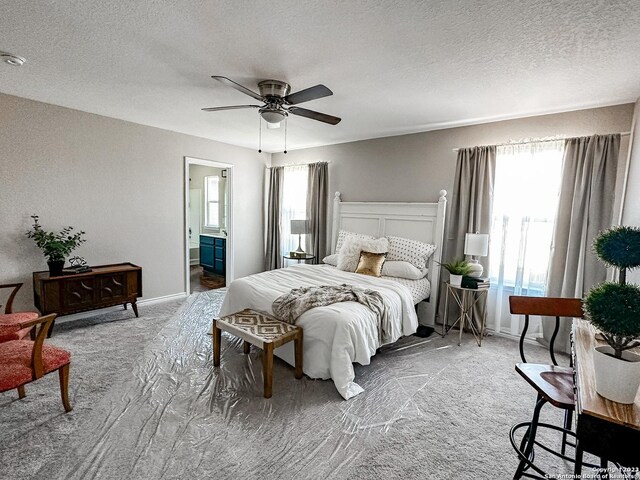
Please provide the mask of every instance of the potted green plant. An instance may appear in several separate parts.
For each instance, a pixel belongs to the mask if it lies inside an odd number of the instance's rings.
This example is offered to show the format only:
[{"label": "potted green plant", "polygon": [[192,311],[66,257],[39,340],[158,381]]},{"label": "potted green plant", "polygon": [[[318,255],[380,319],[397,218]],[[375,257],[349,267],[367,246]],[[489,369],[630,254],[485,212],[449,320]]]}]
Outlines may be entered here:
[{"label": "potted green plant", "polygon": [[586,316],[600,331],[608,345],[596,347],[594,354],[594,366],[596,378],[596,391],[605,398],[621,403],[629,404],[634,402],[640,383],[640,356],[628,350],[640,345],[640,289],[636,284],[626,284],[626,271],[640,266],[640,229],[626,226],[618,226],[601,233],[594,242],[594,252],[608,266],[617,268],[619,272],[619,283],[606,282],[592,288],[584,299],[584,308]]},{"label": "potted green plant", "polygon": [[49,267],[50,276],[57,276],[62,275],[62,271],[67,257],[80,245],[86,241],[83,237],[86,232],[82,231],[73,233],[74,228],[70,226],[64,228],[59,232],[49,232],[42,229],[37,215],[31,215],[34,222],[30,231],[26,232],[27,237],[34,239],[35,243],[42,251],[47,260]]},{"label": "potted green plant", "polygon": [[469,262],[463,259],[454,259],[448,262],[439,264],[444,268],[450,273],[450,284],[454,286],[460,286],[462,281],[462,277],[469,274],[472,270]]}]

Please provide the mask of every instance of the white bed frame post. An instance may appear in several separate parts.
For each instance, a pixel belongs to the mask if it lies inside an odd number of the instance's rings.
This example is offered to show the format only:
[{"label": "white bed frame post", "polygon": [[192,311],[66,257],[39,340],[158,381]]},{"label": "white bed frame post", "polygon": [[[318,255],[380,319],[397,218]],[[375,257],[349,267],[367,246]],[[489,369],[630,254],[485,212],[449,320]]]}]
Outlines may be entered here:
[{"label": "white bed frame post", "polygon": [[434,238],[434,242],[438,247],[434,253],[431,260],[430,270],[431,294],[426,309],[426,313],[424,316],[425,323],[435,327],[439,293],[440,291],[440,279],[442,256],[444,245],[444,237],[445,217],[447,201],[446,197],[447,191],[443,189],[439,193],[439,197],[437,211],[437,221],[435,227]]},{"label": "white bed frame post", "polygon": [[331,236],[331,249],[330,253],[339,253],[335,251],[340,223],[340,214],[341,193],[338,191],[336,191],[334,196],[333,207],[333,212]]}]

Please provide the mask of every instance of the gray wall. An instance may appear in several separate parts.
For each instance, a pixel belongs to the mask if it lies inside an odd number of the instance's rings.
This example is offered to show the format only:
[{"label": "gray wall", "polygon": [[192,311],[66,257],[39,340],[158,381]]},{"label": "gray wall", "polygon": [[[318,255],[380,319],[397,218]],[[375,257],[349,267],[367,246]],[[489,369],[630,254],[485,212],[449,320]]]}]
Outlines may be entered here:
[{"label": "gray wall", "polygon": [[234,164],[235,262],[235,276],[239,277],[260,271],[263,264],[263,244],[262,198],[264,168],[270,157],[248,149],[11,96],[0,94],[0,283],[19,281],[25,283],[17,302],[18,308],[32,305],[31,272],[48,268],[45,259],[32,241],[23,234],[31,225],[30,214],[39,214],[44,228],[52,230],[69,224],[87,232],[87,242],[76,251],[91,264],[98,264],[130,261],[143,267],[143,291],[145,299],[185,292],[184,264],[185,260],[184,198],[184,155]]},{"label": "gray wall", "polygon": [[[640,98],[635,105],[633,135],[629,157],[629,167],[625,199],[622,214],[622,224],[640,227]],[[628,281],[633,283],[640,284],[640,268],[636,268],[628,273]]]},{"label": "gray wall", "polygon": [[[272,155],[272,166],[280,165],[329,161],[329,189],[332,198],[335,191],[342,191],[342,199],[346,201],[402,201],[429,202],[438,200],[437,192],[444,187],[451,194],[456,161],[455,148],[494,144],[530,138],[542,138],[559,135],[568,136],[582,136],[597,133],[612,133],[629,131],[633,113],[633,104],[622,105],[511,120],[391,137],[292,151],[286,154],[280,153]],[[621,144],[621,158],[625,159],[628,146],[628,137],[623,137]]]}]

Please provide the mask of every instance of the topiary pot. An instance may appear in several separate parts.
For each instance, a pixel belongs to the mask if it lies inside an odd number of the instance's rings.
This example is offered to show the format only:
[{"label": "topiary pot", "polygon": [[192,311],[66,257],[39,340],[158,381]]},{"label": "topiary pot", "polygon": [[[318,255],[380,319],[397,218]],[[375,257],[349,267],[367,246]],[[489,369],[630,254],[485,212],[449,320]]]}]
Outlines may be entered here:
[{"label": "topiary pot", "polygon": [[450,274],[450,284],[453,286],[461,286],[463,275],[460,275]]},{"label": "topiary pot", "polygon": [[622,354],[622,359],[615,358],[613,348],[607,345],[595,347],[593,356],[596,381],[596,390],[598,394],[610,400],[624,404],[633,404],[640,386],[640,355],[625,350]]}]

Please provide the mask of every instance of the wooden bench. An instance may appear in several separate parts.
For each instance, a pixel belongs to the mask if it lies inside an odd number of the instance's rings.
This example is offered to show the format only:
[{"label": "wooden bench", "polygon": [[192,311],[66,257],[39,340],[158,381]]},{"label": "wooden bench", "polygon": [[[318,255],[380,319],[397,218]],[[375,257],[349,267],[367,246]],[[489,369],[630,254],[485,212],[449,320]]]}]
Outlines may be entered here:
[{"label": "wooden bench", "polygon": [[299,327],[288,324],[268,315],[248,309],[213,320],[213,337],[214,367],[220,367],[221,331],[223,330],[244,340],[243,349],[245,354],[250,353],[250,344],[263,350],[264,397],[269,399],[272,395],[273,365],[273,350],[293,340],[295,349],[295,379],[301,379],[303,374],[303,330]]}]

